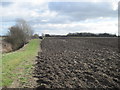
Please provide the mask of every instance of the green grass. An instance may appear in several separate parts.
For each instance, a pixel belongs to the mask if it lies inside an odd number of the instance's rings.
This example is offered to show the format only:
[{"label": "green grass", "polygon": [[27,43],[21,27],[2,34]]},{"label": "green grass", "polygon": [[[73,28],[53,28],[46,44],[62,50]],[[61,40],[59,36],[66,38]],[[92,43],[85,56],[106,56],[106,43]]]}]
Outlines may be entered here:
[{"label": "green grass", "polygon": [[[14,71],[17,72],[16,68],[21,65],[21,66],[26,68],[30,68],[32,65],[27,66],[23,64],[27,61],[28,61],[28,62],[33,59],[34,59],[34,58],[37,54],[37,53],[39,50],[39,46],[40,40],[38,39],[33,39],[35,40],[31,40],[26,46],[21,49],[14,52],[9,53],[5,54],[2,55],[2,86],[7,86],[11,85],[11,84],[13,81],[13,79],[18,77],[18,75],[19,71],[18,73],[14,73]],[[22,65],[20,64],[23,63]]]}]

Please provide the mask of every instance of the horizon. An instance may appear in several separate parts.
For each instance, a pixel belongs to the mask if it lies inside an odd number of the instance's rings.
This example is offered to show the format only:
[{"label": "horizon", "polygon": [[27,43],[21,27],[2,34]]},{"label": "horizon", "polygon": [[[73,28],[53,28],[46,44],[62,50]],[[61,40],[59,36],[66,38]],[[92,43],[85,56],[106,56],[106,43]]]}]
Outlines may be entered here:
[{"label": "horizon", "polygon": [[[96,33],[84,32],[79,32],[69,33],[71,32],[68,33],[63,35],[57,34],[50,34],[46,33],[44,34],[42,32],[42,34],[38,34],[36,33],[32,34],[34,37],[35,34],[40,35],[38,36],[43,36],[41,35],[43,34],[44,35],[56,36],[67,36],[69,34],[82,34],[80,33],[85,34],[83,33],[88,34],[94,34],[95,35],[106,34],[118,36],[117,34],[105,33]],[[6,34],[4,35],[0,35],[0,37],[6,37],[8,35]]]}]

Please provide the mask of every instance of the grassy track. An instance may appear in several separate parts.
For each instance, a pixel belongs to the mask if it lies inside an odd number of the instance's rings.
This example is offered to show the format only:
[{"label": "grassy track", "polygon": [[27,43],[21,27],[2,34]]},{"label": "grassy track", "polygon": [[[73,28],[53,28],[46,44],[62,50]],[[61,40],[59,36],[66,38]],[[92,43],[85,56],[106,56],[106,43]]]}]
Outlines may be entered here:
[{"label": "grassy track", "polygon": [[[40,40],[36,39],[33,40],[31,40],[26,46],[19,50],[11,53],[3,54],[2,59],[2,86],[8,86],[12,84],[13,80],[13,78],[17,78],[19,76],[17,76],[19,72],[17,74],[17,72],[16,68],[21,65],[22,67],[27,68],[29,68],[33,65],[29,65],[29,67],[25,65],[24,64],[23,62],[29,61],[28,62],[34,58],[37,54],[37,53],[39,50],[39,46]],[[16,71],[16,73],[12,73],[15,71]],[[23,63],[22,66],[21,63]]]}]

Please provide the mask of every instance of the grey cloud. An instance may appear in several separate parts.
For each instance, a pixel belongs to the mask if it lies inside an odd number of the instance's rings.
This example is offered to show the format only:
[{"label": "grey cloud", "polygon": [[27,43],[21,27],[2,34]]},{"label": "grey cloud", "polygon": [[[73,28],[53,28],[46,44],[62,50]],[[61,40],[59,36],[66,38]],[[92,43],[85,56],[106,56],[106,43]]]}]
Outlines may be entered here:
[{"label": "grey cloud", "polygon": [[52,11],[55,11],[59,13],[59,15],[68,16],[72,17],[69,19],[72,21],[78,21],[88,19],[100,17],[116,17],[117,15],[117,11],[115,11],[112,9],[112,5],[108,2],[101,2],[97,3],[87,2],[50,2],[48,6],[50,7],[48,8]]},{"label": "grey cloud", "polygon": [[1,5],[4,7],[6,7],[14,3],[10,2],[0,2],[0,6]]},{"label": "grey cloud", "polygon": [[114,11],[112,8],[112,7],[111,3],[107,2],[100,2],[96,3],[90,2],[49,2],[48,5],[48,9],[51,11],[56,12],[58,13],[56,17],[45,18],[47,19],[47,21],[45,22],[43,22],[42,19],[45,19],[41,17],[42,18],[34,18],[30,19],[31,23],[34,24],[45,24],[49,23],[53,24],[68,23],[72,22],[83,21],[87,19],[91,19],[95,18],[93,19],[100,17],[117,17],[117,11]]}]

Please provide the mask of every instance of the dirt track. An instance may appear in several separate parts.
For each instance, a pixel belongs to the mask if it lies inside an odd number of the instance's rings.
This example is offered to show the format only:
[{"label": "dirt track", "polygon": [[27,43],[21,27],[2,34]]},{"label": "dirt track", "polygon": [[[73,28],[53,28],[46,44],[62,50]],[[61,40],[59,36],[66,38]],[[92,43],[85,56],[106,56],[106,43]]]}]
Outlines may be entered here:
[{"label": "dirt track", "polygon": [[45,87],[46,88],[120,88],[120,67],[119,65],[120,61],[120,57],[118,53],[118,46],[117,39],[115,38],[45,38],[42,42],[41,44],[42,52],[39,52],[38,58],[36,61],[35,73],[35,77],[39,79],[38,80],[37,82],[39,86],[39,88]]}]

